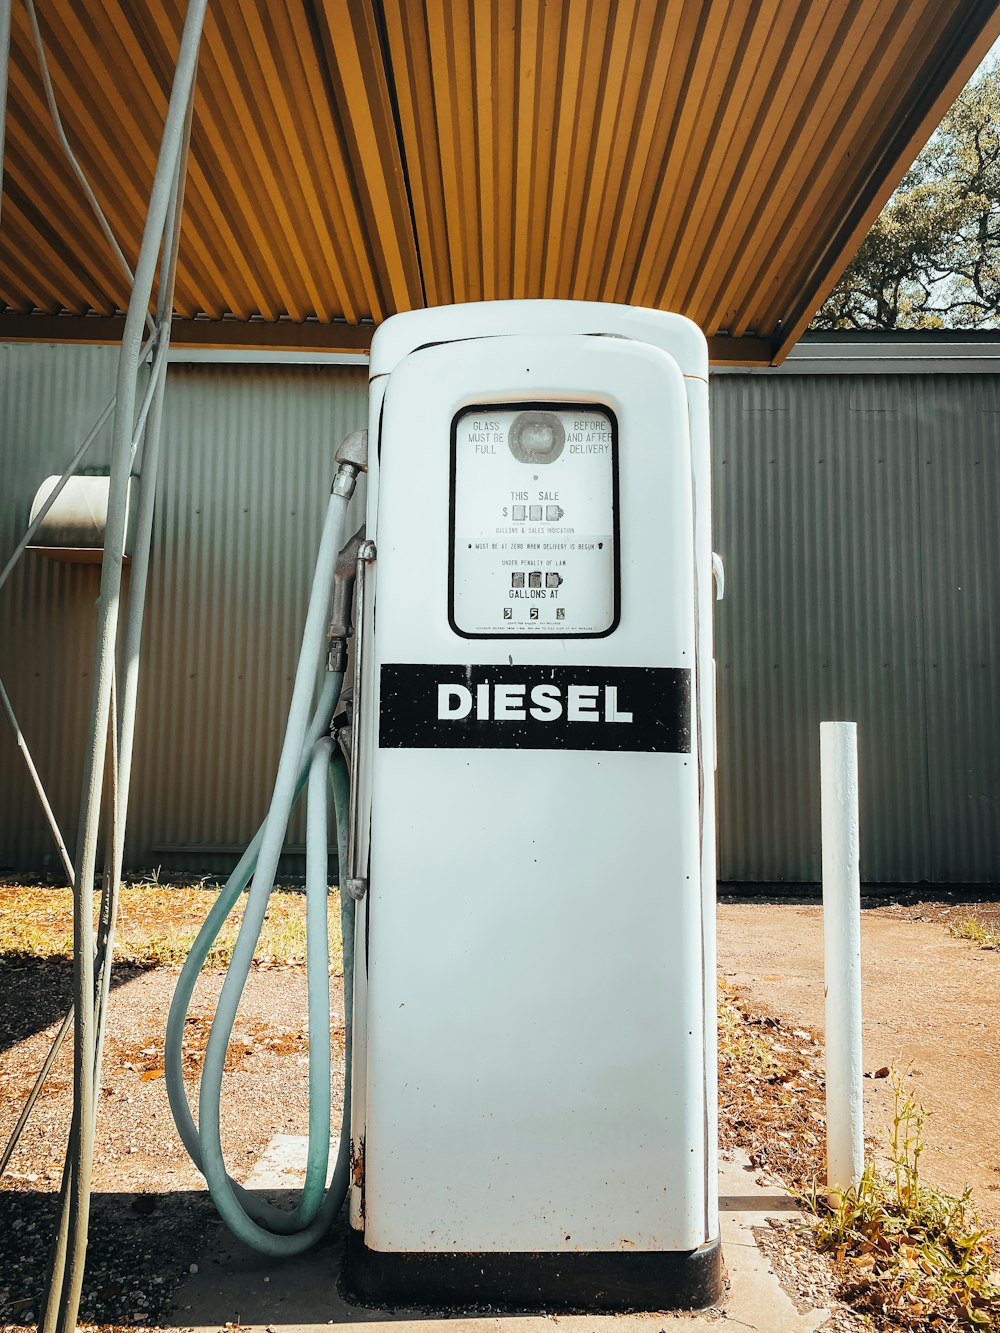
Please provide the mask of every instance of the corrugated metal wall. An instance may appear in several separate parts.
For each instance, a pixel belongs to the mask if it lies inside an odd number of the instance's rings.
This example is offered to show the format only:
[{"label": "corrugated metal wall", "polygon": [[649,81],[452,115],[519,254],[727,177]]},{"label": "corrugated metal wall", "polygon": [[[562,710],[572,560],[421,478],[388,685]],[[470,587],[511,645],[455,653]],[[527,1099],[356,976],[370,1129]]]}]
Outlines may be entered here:
[{"label": "corrugated metal wall", "polygon": [[1000,882],[1000,709],[997,644],[1000,589],[1000,376],[726,376],[712,381],[716,545],[727,561],[726,599],[717,612],[720,722],[719,799],[720,877],[728,881],[808,882],[820,879],[818,731],[820,720],[855,720],[859,723],[863,878],[870,882]]},{"label": "corrugated metal wall", "polygon": [[[252,835],[270,796],[336,447],[346,433],[367,423],[367,372],[355,367],[172,366],[169,376],[145,636],[127,853],[130,866],[223,870]],[[99,566],[67,566],[28,552],[0,597],[0,670],[72,851],[75,835],[92,661],[94,608],[99,586]],[[36,484],[48,471],[59,471],[113,390],[115,349],[8,346],[0,349],[0,554],[6,555],[23,531]],[[37,804],[5,723],[0,723],[0,867],[58,866]],[[107,464],[107,442],[101,440],[87,461]],[[301,819],[290,829],[290,846],[303,842]],[[355,523],[364,516],[356,499]]]},{"label": "corrugated metal wall", "polygon": [[[727,561],[727,591],[717,614],[720,720],[720,877],[731,882],[801,883],[819,878],[818,724],[826,718],[857,719],[861,728],[863,875],[870,882],[1000,882],[1000,767],[996,627],[1000,577],[1000,375],[725,375],[713,379],[716,545]],[[336,440],[365,418],[366,376],[361,368],[319,367],[171,367],[127,855],[130,865],[216,872],[229,866],[264,811],[273,777]],[[75,834],[99,569],[27,556],[0,597],[0,669],[72,848]],[[15,545],[39,479],[62,465],[112,391],[114,349],[0,346],[0,558]],[[0,868],[56,865],[40,814],[11,738],[0,729]],[[99,442],[92,462],[106,462],[106,444]]]},{"label": "corrugated metal wall", "polygon": [[[73,857],[94,644],[95,604],[99,590],[100,566],[56,563],[27,551],[0,594],[0,672]],[[108,349],[1,345],[0,350],[0,561],[3,565],[27,526],[31,501],[39,482],[49,473],[58,473],[92,426],[113,391],[115,359]],[[50,864],[57,871],[61,868],[33,791],[5,719],[0,716],[0,867]],[[108,463],[108,430],[90,451],[88,466]]]}]

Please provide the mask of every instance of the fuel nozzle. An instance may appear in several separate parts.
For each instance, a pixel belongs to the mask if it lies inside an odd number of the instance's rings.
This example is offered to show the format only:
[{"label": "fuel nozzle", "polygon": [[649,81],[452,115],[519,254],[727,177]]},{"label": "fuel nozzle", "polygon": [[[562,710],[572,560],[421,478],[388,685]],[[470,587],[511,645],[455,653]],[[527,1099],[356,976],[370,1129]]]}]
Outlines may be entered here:
[{"label": "fuel nozzle", "polygon": [[329,648],[327,669],[332,672],[346,672],[348,651],[347,642],[354,632],[352,613],[357,566],[359,552],[365,540],[365,525],[363,524],[341,549],[335,567],[328,633]]},{"label": "fuel nozzle", "polygon": [[349,499],[353,495],[358,474],[367,471],[367,430],[359,430],[351,433],[343,440],[336,453],[337,470],[332,487],[332,493]]}]

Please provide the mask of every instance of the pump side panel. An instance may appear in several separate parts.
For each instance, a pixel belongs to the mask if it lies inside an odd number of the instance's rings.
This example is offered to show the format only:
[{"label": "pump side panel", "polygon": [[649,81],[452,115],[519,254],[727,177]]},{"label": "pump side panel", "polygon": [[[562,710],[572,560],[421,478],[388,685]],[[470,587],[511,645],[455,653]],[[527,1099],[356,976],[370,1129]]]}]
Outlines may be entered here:
[{"label": "pump side panel", "polygon": [[[364,1230],[370,1249],[403,1252],[690,1250],[711,1239],[706,1176],[706,1020],[703,972],[692,463],[684,382],[672,358],[645,345],[575,337],[469,341],[413,353],[390,375],[382,413],[376,527],[374,640],[366,664],[365,716],[389,717],[378,690],[384,669],[423,663],[442,665],[442,680],[480,680],[491,667],[583,673],[630,668],[679,673],[688,683],[682,709],[691,744],[657,751],[656,724],[628,750],[565,747],[554,723],[552,748],[514,748],[494,726],[488,748],[464,748],[419,731],[429,703],[413,685],[414,743],[369,733],[372,810],[368,933]],[[611,410],[618,424],[620,619],[605,638],[459,638],[448,622],[451,422],[467,403],[587,401]]]}]

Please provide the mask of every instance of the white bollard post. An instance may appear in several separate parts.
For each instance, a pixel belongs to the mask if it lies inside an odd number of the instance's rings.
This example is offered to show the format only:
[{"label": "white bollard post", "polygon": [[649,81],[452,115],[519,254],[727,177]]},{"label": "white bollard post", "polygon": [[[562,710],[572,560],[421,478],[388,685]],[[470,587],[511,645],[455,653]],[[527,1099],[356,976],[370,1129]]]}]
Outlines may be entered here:
[{"label": "white bollard post", "polygon": [[832,1204],[837,1202],[840,1192],[860,1181],[864,1163],[862,1046],[861,1039],[860,908],[857,724],[853,722],[821,722],[820,730],[826,1043],[827,1183]]}]

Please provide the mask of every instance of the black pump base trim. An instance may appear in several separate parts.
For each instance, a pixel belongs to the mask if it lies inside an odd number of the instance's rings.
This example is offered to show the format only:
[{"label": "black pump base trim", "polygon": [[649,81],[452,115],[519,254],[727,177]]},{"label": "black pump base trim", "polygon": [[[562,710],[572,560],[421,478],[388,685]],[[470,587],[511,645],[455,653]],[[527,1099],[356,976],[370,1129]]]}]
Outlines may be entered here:
[{"label": "black pump base trim", "polygon": [[428,1307],[438,1310],[488,1306],[509,1311],[612,1312],[693,1309],[708,1306],[722,1297],[723,1277],[721,1247],[718,1239],[690,1252],[663,1252],[421,1253],[379,1252],[366,1247],[362,1233],[350,1228],[347,1246],[345,1284],[348,1297],[363,1305]]}]

